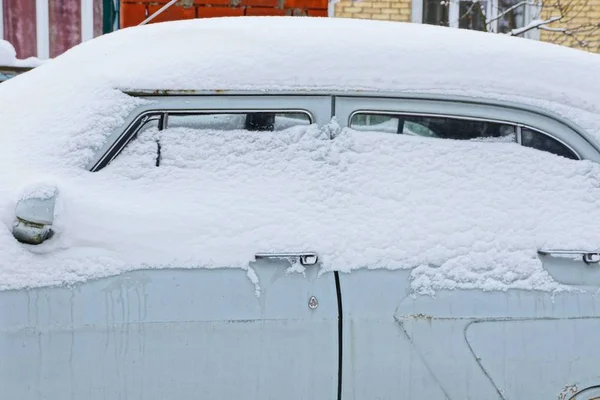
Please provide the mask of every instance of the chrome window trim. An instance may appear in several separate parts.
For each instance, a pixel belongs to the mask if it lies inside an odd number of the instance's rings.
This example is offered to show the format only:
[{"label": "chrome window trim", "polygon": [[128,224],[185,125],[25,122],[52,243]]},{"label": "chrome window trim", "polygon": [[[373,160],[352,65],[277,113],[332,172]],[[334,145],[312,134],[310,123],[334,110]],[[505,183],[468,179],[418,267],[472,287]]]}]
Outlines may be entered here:
[{"label": "chrome window trim", "polygon": [[[161,118],[164,114],[159,110],[149,110],[141,113],[135,118],[131,122],[122,132],[119,136],[106,151],[90,170],[92,172],[96,172],[111,163],[117,155],[121,153],[123,149],[139,131],[145,124],[154,119],[149,118],[138,126],[135,130],[132,131],[133,128],[140,120],[149,115],[156,116],[160,125]],[[124,143],[120,142],[127,136],[129,136]],[[110,157],[110,160],[106,160]]]},{"label": "chrome window trim", "polygon": [[[526,128],[532,130],[549,137],[555,140],[566,147],[568,149],[576,156],[578,160],[582,160],[582,158],[580,154],[571,146],[562,140],[552,135],[537,128],[532,127],[528,125],[523,124],[519,124],[519,131],[521,134],[521,128]],[[542,151],[544,150],[539,150]]]},{"label": "chrome window trim", "polygon": [[555,136],[537,128],[524,124],[512,121],[499,120],[491,118],[490,119],[486,118],[462,116],[448,114],[426,113],[403,112],[375,110],[355,110],[350,114],[346,125],[350,128],[352,119],[356,114],[365,113],[378,115],[403,116],[428,117],[434,117],[458,119],[459,120],[489,122],[515,126],[516,136],[516,143],[522,146],[522,128],[526,128],[532,130],[549,137],[564,145],[568,149],[576,156],[578,160],[582,160],[581,155],[571,146]]},{"label": "chrome window trim", "polygon": [[121,153],[124,148],[135,136],[143,126],[154,118],[149,118],[138,126],[133,132],[132,129],[140,120],[149,115],[156,118],[159,122],[159,128],[167,129],[168,123],[168,113],[189,114],[241,114],[254,112],[277,113],[285,113],[289,114],[293,113],[306,114],[309,118],[309,123],[313,124],[315,119],[313,114],[309,110],[293,108],[295,109],[256,109],[246,108],[244,109],[156,109],[143,111],[133,119],[105,152],[99,160],[90,169],[91,172],[96,172],[106,167]]},{"label": "chrome window trim", "polygon": [[400,90],[396,91],[390,90],[361,90],[353,88],[331,90],[299,88],[295,90],[264,90],[260,92],[256,90],[231,90],[223,88],[219,89],[193,90],[165,90],[124,87],[118,89],[128,95],[137,97],[162,98],[167,98],[171,96],[192,97],[225,97],[229,96],[242,97],[250,97],[259,95],[263,97],[331,97],[334,106],[337,99],[375,99],[400,101],[405,100],[440,101],[446,103],[457,103],[488,106],[525,112],[533,113],[539,116],[545,117],[564,125],[576,133],[594,149],[600,154],[600,142],[592,135],[580,126],[573,120],[562,116],[556,112],[538,105],[533,105],[515,100],[499,100],[489,96],[479,96],[460,94],[443,94],[428,90]]},{"label": "chrome window trim", "polygon": [[162,112],[161,115],[159,126],[159,130],[163,130],[166,128],[168,120],[168,113],[166,112]]}]

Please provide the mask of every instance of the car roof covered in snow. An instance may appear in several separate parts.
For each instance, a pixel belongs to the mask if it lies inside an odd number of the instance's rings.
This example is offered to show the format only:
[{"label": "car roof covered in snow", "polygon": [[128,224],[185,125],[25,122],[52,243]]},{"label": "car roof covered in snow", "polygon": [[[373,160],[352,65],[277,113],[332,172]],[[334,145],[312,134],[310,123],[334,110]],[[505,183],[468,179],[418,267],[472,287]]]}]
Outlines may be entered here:
[{"label": "car roof covered in snow", "polygon": [[414,89],[463,89],[473,87],[506,94],[538,95],[543,98],[563,101],[568,98],[597,101],[598,91],[594,84],[600,67],[600,56],[555,45],[501,35],[417,24],[360,20],[281,17],[253,18],[222,18],[173,22],[125,29],[82,45],[70,51],[66,58],[113,81],[114,86],[133,89],[232,90],[368,90],[392,92]]},{"label": "car roof covered in snow", "polygon": [[513,37],[418,24],[359,20],[285,17],[223,18],[174,22],[125,29],[79,46],[69,52],[62,62],[80,65],[85,74],[95,74],[110,81],[114,86],[131,89],[209,90],[340,90],[368,90],[389,92],[411,90],[461,90],[475,88],[499,94],[520,95],[584,106],[590,103],[598,104],[597,72],[600,68],[600,56],[560,46]]}]

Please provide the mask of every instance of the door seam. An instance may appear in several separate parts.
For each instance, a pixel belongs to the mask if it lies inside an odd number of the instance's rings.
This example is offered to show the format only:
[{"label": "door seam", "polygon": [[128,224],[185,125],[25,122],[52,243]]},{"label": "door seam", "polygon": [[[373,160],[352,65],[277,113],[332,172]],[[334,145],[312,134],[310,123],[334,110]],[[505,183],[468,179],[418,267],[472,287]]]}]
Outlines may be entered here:
[{"label": "door seam", "polygon": [[342,303],[341,286],[338,271],[334,271],[336,290],[337,297],[338,315],[338,387],[337,400],[341,400],[342,396],[342,383],[343,361],[343,310]]}]

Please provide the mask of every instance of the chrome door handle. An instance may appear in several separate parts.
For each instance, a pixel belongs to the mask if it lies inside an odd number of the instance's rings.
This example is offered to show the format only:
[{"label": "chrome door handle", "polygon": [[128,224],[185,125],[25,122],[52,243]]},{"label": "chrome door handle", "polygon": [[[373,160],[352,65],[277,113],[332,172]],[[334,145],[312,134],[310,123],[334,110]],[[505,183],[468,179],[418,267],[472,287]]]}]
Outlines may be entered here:
[{"label": "chrome door handle", "polygon": [[542,255],[557,256],[581,256],[582,260],[587,264],[594,264],[600,262],[600,250],[591,251],[587,250],[571,250],[549,249],[540,249],[537,253]]},{"label": "chrome door handle", "polygon": [[316,265],[319,259],[317,252],[283,252],[281,253],[258,253],[254,256],[256,260],[263,259],[272,259],[287,260],[291,263],[294,264],[298,262],[304,266]]}]

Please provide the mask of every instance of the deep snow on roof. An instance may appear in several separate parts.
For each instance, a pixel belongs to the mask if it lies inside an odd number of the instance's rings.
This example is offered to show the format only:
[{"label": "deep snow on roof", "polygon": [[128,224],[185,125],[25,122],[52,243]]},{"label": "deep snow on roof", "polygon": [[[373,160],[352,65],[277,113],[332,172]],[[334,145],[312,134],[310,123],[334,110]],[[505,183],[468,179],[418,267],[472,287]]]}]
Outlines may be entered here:
[{"label": "deep snow on roof", "polygon": [[69,52],[60,63],[77,64],[84,74],[106,80],[118,87],[143,89],[250,90],[318,89],[357,90],[457,89],[476,88],[492,92],[530,96],[593,107],[592,111],[598,110],[597,74],[600,67],[600,56],[555,45],[501,35],[416,24],[343,19],[264,17],[260,18],[223,18],[174,22],[125,29],[79,46]]},{"label": "deep snow on roof", "polygon": [[545,99],[590,100],[597,107],[598,91],[594,89],[600,64],[600,56],[559,46],[511,37],[418,24],[342,19],[277,17],[271,18],[224,18],[166,23],[122,30],[75,48],[65,57],[71,61],[94,62],[84,66],[112,80],[116,86],[142,89],[251,90],[311,89],[366,90],[445,89],[472,87],[511,94],[538,94]]},{"label": "deep snow on roof", "polygon": [[[538,247],[600,248],[599,234],[581,228],[587,221],[599,219],[599,165],[588,161],[571,161],[514,145],[495,143],[462,143],[347,131],[331,141],[316,126],[269,134],[227,133],[227,138],[211,132],[194,133],[205,140],[182,145],[176,162],[190,162],[145,170],[138,159],[119,161],[94,175],[82,169],[110,134],[141,101],[115,88],[199,90],[331,90],[412,91],[465,94],[530,103],[563,114],[599,137],[600,56],[517,38],[427,26],[352,20],[297,18],[228,18],[159,24],[119,31],[77,46],[60,57],[0,85],[0,220],[6,229],[0,229],[0,289],[74,282],[145,267],[246,267],[256,251],[313,250],[320,252],[327,269],[422,267],[414,270],[414,289],[425,293],[434,288],[455,287],[556,289],[560,286],[547,275],[534,254]],[[17,243],[10,234],[16,201],[25,193],[53,184],[59,189],[55,238],[34,249]],[[207,163],[194,162],[194,149]],[[138,157],[147,156],[141,148]]]}]

